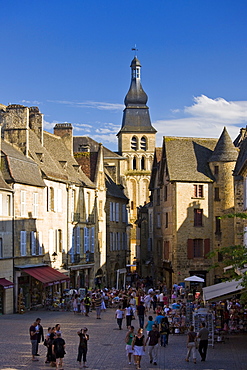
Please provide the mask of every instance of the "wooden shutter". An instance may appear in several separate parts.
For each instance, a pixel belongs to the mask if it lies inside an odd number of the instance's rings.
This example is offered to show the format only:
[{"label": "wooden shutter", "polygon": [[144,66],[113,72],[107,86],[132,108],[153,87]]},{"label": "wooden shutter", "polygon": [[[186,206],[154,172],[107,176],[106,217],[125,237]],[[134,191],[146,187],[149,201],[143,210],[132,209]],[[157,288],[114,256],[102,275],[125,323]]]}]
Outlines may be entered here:
[{"label": "wooden shutter", "polygon": [[26,256],[26,231],[21,231],[20,234],[20,248],[21,256]]},{"label": "wooden shutter", "polygon": [[194,257],[194,244],[193,239],[188,239],[187,242],[187,258],[189,259],[193,259]]},{"label": "wooden shutter", "polygon": [[34,234],[37,234],[33,231],[32,230],[30,235],[31,241],[31,253],[32,255],[36,255],[36,235]]},{"label": "wooden shutter", "polygon": [[210,239],[208,238],[209,239],[205,239],[204,242],[204,258],[207,258],[207,254],[210,252]]}]

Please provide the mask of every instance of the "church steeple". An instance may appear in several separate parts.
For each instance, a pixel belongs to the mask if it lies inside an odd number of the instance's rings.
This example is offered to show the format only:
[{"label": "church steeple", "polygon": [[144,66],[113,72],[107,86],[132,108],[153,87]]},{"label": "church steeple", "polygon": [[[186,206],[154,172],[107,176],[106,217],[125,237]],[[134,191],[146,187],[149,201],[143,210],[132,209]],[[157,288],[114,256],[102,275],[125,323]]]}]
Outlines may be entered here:
[{"label": "church steeple", "polygon": [[143,89],[141,83],[141,66],[140,62],[136,56],[135,56],[130,65],[131,69],[131,82],[129,90],[125,98],[125,106],[122,123],[122,127],[118,135],[122,132],[138,132],[147,133],[151,132],[155,133],[156,131],[151,124],[149,113],[149,109],[146,104],[148,99],[147,95]]}]

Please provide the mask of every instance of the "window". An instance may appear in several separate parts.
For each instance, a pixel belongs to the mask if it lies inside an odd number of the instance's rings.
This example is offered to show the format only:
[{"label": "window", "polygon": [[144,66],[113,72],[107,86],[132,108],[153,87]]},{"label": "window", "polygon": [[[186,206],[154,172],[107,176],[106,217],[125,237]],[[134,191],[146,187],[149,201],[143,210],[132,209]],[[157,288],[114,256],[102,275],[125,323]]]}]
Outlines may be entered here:
[{"label": "window", "polygon": [[219,188],[217,187],[215,188],[214,189],[214,200],[216,201],[220,201],[219,190]]},{"label": "window", "polygon": [[131,210],[134,210],[134,203],[135,202],[131,201]]},{"label": "window", "polygon": [[141,170],[145,170],[146,169],[145,164],[145,158],[144,155],[141,159]]},{"label": "window", "polygon": [[122,204],[122,221],[123,223],[127,223],[128,218],[127,213],[126,205],[124,204]]},{"label": "window", "polygon": [[167,201],[168,187],[166,184],[164,187],[164,201]]},{"label": "window", "polygon": [[159,212],[157,215],[157,228],[160,228],[161,226],[161,216]]},{"label": "window", "polygon": [[203,193],[203,185],[193,185],[194,191],[194,197],[197,198],[202,198],[204,196]]},{"label": "window", "polygon": [[90,232],[90,242],[91,244],[90,249],[91,253],[94,253],[95,237],[95,228],[93,227],[91,227]]},{"label": "window", "polygon": [[201,258],[207,258],[207,256],[210,251],[210,239],[188,239],[187,242],[187,255],[188,259]]},{"label": "window", "polygon": [[42,237],[42,233],[40,230],[37,234],[38,240],[38,255],[42,255],[43,253]]},{"label": "window", "polygon": [[54,211],[54,188],[52,187],[48,187],[47,190],[47,210],[48,212],[53,211]]},{"label": "window", "polygon": [[131,149],[136,151],[138,148],[138,142],[137,137],[133,136],[131,140]]},{"label": "window", "polygon": [[12,214],[11,209],[11,195],[7,195],[6,204],[7,212],[7,216],[11,216],[11,212]]},{"label": "window", "polygon": [[217,217],[216,215],[215,220],[215,234],[216,234],[220,235],[221,233],[221,221],[218,215]]},{"label": "window", "polygon": [[142,137],[140,143],[140,149],[146,151],[147,149],[147,141],[145,137]]},{"label": "window", "polygon": [[117,222],[119,222],[119,203],[115,203],[116,212],[115,213],[115,217],[116,215],[115,220]]},{"label": "window", "polygon": [[38,216],[38,193],[33,193],[33,218],[37,218]]},{"label": "window", "polygon": [[110,251],[114,250],[113,249],[113,234],[114,233],[110,232]]},{"label": "window", "polygon": [[20,234],[20,252],[21,256],[26,256],[26,231],[21,231]]},{"label": "window", "polygon": [[54,231],[53,229],[49,229],[49,251],[52,255],[53,252],[55,252],[54,247]]},{"label": "window", "polygon": [[85,227],[84,228],[84,252],[85,254],[88,250],[89,252],[89,228]]},{"label": "window", "polygon": [[203,226],[203,210],[201,209],[194,209],[194,226],[197,227]]},{"label": "window", "polygon": [[168,214],[166,211],[165,216],[165,228],[168,228]]},{"label": "window", "polygon": [[21,216],[26,217],[27,214],[26,211],[27,213],[26,208],[26,191],[21,191]]},{"label": "window", "polygon": [[32,231],[31,230],[30,237],[31,251],[31,255],[36,255],[36,232]]},{"label": "window", "polygon": [[136,170],[137,168],[137,164],[136,157],[134,157],[133,160],[133,170]]},{"label": "window", "polygon": [[214,175],[218,175],[219,173],[219,166],[214,166]]}]

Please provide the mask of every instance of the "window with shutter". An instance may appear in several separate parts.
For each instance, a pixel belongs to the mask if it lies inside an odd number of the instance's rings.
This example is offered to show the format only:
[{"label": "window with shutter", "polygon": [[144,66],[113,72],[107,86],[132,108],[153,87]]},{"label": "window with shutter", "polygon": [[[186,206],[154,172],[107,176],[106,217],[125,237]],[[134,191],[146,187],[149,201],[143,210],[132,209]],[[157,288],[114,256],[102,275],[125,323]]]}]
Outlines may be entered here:
[{"label": "window with shutter", "polygon": [[42,255],[43,254],[42,239],[42,233],[43,232],[39,231],[37,237],[38,235],[38,255]]},{"label": "window with shutter", "polygon": [[119,222],[119,203],[115,203],[116,205],[116,222]]},{"label": "window with shutter", "polygon": [[57,189],[57,212],[61,212],[60,213],[63,211],[62,202],[62,189]]},{"label": "window with shutter", "polygon": [[91,229],[91,253],[94,253],[95,236],[95,229],[93,226]]},{"label": "window with shutter", "polygon": [[110,202],[110,221],[113,221],[113,202]]},{"label": "window with shutter", "polygon": [[110,232],[110,251],[113,251],[113,234],[114,233]]},{"label": "window with shutter", "polygon": [[80,227],[76,227],[75,229],[76,233],[76,254],[80,254]]},{"label": "window with shutter", "polygon": [[21,231],[20,234],[20,248],[21,256],[26,256],[26,231]]},{"label": "window with shutter", "polygon": [[86,227],[84,227],[84,253],[86,253],[89,249],[88,240],[89,242],[88,233],[88,228]]},{"label": "window with shutter", "polygon": [[33,193],[33,218],[37,218],[38,216],[38,193]]},{"label": "window with shutter", "polygon": [[32,230],[30,235],[31,249],[31,253],[32,255],[36,255],[36,233],[33,231]]},{"label": "window with shutter", "polygon": [[26,191],[21,191],[21,215],[22,217],[26,217]]}]

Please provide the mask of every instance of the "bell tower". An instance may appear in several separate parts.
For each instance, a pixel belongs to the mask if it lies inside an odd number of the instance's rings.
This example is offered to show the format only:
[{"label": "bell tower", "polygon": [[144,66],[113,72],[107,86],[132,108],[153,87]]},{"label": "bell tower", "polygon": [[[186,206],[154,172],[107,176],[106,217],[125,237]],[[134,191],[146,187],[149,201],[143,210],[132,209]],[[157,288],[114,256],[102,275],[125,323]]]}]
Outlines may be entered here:
[{"label": "bell tower", "polygon": [[155,148],[155,142],[156,130],[151,124],[148,105],[147,104],[148,97],[142,87],[141,80],[141,65],[136,55],[131,63],[131,81],[129,90],[125,98],[125,108],[123,113],[122,126],[118,134],[118,149],[120,156],[127,158],[122,164],[121,173],[123,184],[125,187],[127,195],[130,200],[130,222],[133,226],[131,234],[131,250],[133,251],[134,245],[138,245],[138,241],[136,235],[136,227],[135,222],[137,218],[137,207],[141,206],[149,202],[149,184]]}]

